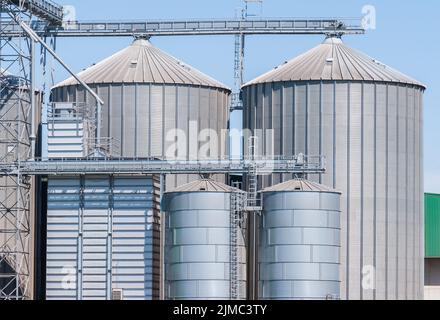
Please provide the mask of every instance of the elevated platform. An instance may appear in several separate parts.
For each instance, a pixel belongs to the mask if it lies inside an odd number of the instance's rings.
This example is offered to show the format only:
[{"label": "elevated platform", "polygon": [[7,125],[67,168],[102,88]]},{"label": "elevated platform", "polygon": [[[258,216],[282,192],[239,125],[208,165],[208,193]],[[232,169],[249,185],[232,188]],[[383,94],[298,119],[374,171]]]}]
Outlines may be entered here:
[{"label": "elevated platform", "polygon": [[[246,20],[234,19],[192,20],[146,21],[94,21],[88,22],[77,21],[64,23],[60,26],[49,25],[44,22],[35,22],[30,26],[40,35],[50,35],[60,37],[117,37],[139,35],[159,36],[210,35],[262,35],[325,34],[335,34],[339,35],[354,34],[364,34],[365,30],[360,25],[359,20],[351,19],[346,20],[328,19],[295,19],[289,18],[275,19],[264,19]],[[7,32],[13,37],[20,35],[22,31],[19,26],[8,26]]]},{"label": "elevated platform", "polygon": [[324,173],[325,169],[324,158],[319,156],[314,157],[308,157],[308,162],[298,161],[298,157],[284,158],[280,157],[268,158],[262,158],[254,160],[227,160],[227,159],[195,161],[188,161],[157,159],[111,159],[91,158],[27,161],[13,164],[9,163],[0,164],[0,176],[4,176],[17,174],[18,170],[22,175],[77,175],[136,174],[240,174],[247,173],[252,169],[259,175],[277,173],[295,173],[299,174]]}]

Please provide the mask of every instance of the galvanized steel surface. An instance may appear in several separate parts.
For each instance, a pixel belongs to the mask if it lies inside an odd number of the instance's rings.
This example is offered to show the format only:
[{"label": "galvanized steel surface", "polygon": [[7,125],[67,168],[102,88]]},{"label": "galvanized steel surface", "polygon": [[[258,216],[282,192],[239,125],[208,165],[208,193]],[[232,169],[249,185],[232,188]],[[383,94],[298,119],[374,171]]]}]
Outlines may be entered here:
[{"label": "galvanized steel surface", "polygon": [[[411,82],[407,84],[384,82],[379,78],[377,82],[347,81],[307,81],[273,82],[277,78],[271,78],[268,83],[244,86],[244,128],[257,129],[274,129],[274,154],[290,155],[302,153],[325,155],[327,162],[327,172],[321,176],[309,174],[309,179],[342,191],[341,211],[342,245],[341,297],[352,299],[421,299],[423,295],[423,258],[424,254],[423,199],[423,98],[424,88]],[[262,179],[263,188],[290,179],[292,175],[273,175]],[[374,289],[362,286],[363,270],[374,276]],[[287,68],[285,79],[301,79],[301,70]],[[318,55],[308,61],[304,61],[305,65],[319,65]],[[261,143],[260,150],[267,153],[271,146]]]},{"label": "galvanized steel surface", "polygon": [[[175,144],[174,130],[181,130],[186,136],[180,139],[182,148],[178,152],[188,158],[197,159],[199,148],[207,142],[197,141],[199,132],[205,129],[211,129],[220,137],[220,131],[228,129],[230,90],[206,77],[188,78],[196,72],[191,72],[163,54],[143,40],[139,40],[129,48],[93,68],[82,77],[95,90],[105,103],[102,109],[102,136],[112,138],[120,151],[118,155],[127,158],[166,157],[168,148]],[[52,100],[59,102],[84,102],[92,107],[95,105],[93,98],[74,82],[66,81],[56,86],[52,93]],[[229,155],[227,141],[216,144],[214,139],[209,139],[212,157],[216,159]],[[167,177],[167,189],[195,180],[194,176],[171,176]],[[160,67],[160,77],[143,73]],[[133,59],[137,61],[136,67],[130,66]],[[170,72],[175,69],[180,70],[183,74]]]},{"label": "galvanized steel surface", "polygon": [[[22,294],[32,297],[34,275],[33,271],[36,254],[34,249],[35,233],[30,231],[35,229],[35,198],[36,178],[31,176],[28,180],[23,175],[19,178],[15,174],[0,177],[0,247],[1,259],[7,259],[0,267],[13,271],[11,277],[5,277],[0,286],[0,290],[5,289],[0,295],[2,297],[18,297]],[[30,139],[31,125],[31,95],[27,87],[21,86],[22,79],[0,69],[0,82],[1,86],[0,95],[0,163],[16,163],[31,158],[31,143]],[[19,293],[14,293],[16,282],[12,277],[24,273],[24,277],[30,277],[30,281],[19,282],[23,284],[29,284],[27,288],[22,287],[18,288]],[[35,91],[36,123],[40,120],[42,94]],[[8,286],[9,281],[13,281],[14,285]]]},{"label": "galvanized steel surface", "polygon": [[337,193],[336,191],[326,186],[312,181],[308,181],[303,179],[293,179],[264,189],[260,192],[278,192],[276,191],[289,192],[332,192]]},{"label": "galvanized steel surface", "polygon": [[[231,195],[230,191],[223,191],[219,189],[212,191],[196,191],[191,187],[188,192],[171,192],[165,194],[162,203],[162,211],[165,212],[166,226],[165,238],[166,243],[165,252],[165,285],[166,299],[205,299],[230,299],[230,205]],[[246,292],[246,257],[244,241],[239,231],[238,270],[239,298],[244,299]],[[226,185],[222,189],[229,189]]]},{"label": "galvanized steel surface", "polygon": [[[139,39],[134,41],[132,45],[118,52],[97,64],[79,73],[79,78],[88,84],[119,83],[145,83],[174,84],[200,86],[219,88],[226,90],[230,90],[229,88],[217,81],[160,50],[152,45],[148,40]],[[79,83],[72,77],[56,85],[54,88],[75,85]]]},{"label": "galvanized steel surface", "polygon": [[234,191],[238,191],[238,189],[235,189],[229,186],[219,182],[217,182],[211,179],[200,179],[181,186],[169,191],[174,193],[179,192],[179,193],[186,192],[213,192],[230,193]]},{"label": "galvanized steel surface", "polygon": [[[285,189],[280,184],[276,190],[263,192],[263,211],[260,235],[259,270],[260,277],[259,286],[259,299],[305,300],[336,299],[340,298],[340,193],[333,191],[308,191]],[[323,185],[321,189],[326,189]]]},{"label": "galvanized steel surface", "polygon": [[102,177],[92,177],[50,178],[48,190],[47,241],[46,295],[49,300],[82,299],[111,299],[112,289],[123,289],[123,299],[136,300],[159,298],[159,269],[158,184],[151,178],[121,177]]},{"label": "galvanized steel surface", "polygon": [[411,84],[425,88],[423,84],[380,62],[362,53],[347,46],[338,38],[327,38],[322,44],[303,54],[279,66],[273,70],[245,84],[244,86],[272,82],[295,81],[326,80],[333,80],[385,82],[389,82],[407,84]]},{"label": "galvanized steel surface", "polygon": [[73,121],[66,122],[48,123],[46,132],[47,134],[47,148],[42,148],[47,150],[46,154],[48,158],[56,159],[57,158],[63,159],[70,158],[78,159],[87,155],[85,152],[86,148],[85,143],[86,139],[84,134],[86,130],[84,127],[86,125],[82,122],[77,124]]}]

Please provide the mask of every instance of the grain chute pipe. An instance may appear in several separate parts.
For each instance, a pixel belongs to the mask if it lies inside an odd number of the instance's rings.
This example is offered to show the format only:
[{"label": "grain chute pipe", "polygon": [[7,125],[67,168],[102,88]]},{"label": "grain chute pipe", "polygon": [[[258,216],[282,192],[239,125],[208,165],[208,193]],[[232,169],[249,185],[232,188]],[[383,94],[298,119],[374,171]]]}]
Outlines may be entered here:
[{"label": "grain chute pipe", "polygon": [[[79,78],[55,52],[36,34],[34,30],[16,16],[10,14],[11,16],[16,22],[31,39],[34,43],[39,43],[52,55],[54,59],[60,63],[62,67],[68,71],[89,93],[93,96],[97,103],[97,108],[96,131],[96,146],[100,147],[101,125],[100,117],[102,113],[102,105],[104,105],[104,101],[100,98],[98,94],[93,91],[86,83]],[[35,128],[33,128],[33,132],[30,134],[34,134]],[[34,110],[33,114],[36,112]]]},{"label": "grain chute pipe", "polygon": [[31,66],[30,71],[31,83],[30,87],[31,87],[30,93],[31,103],[31,123],[30,134],[29,138],[31,143],[31,160],[35,160],[36,146],[36,90],[35,85],[36,79],[35,81],[36,71],[36,60],[35,56],[36,52],[35,47],[35,42],[31,40]]}]

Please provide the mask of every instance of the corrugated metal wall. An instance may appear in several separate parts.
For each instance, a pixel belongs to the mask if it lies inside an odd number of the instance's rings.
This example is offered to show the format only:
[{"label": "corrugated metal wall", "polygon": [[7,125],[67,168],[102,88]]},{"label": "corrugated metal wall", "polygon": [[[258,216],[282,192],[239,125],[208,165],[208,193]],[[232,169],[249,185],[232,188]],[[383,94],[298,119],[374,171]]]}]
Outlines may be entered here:
[{"label": "corrugated metal wall", "polygon": [[440,258],[440,194],[425,194],[425,258]]},{"label": "corrugated metal wall", "polygon": [[[231,239],[230,235],[231,199],[231,192],[206,192],[178,192],[165,194],[162,206],[165,213],[166,225],[165,237],[166,241],[165,254],[165,283],[166,299],[182,300],[230,299],[230,253]],[[243,234],[239,229],[237,243],[237,273],[238,291],[237,295],[239,299],[244,299],[246,295],[246,252]]]},{"label": "corrugated metal wall", "polygon": [[80,177],[50,178],[48,186],[47,233],[47,274],[46,295],[47,299],[110,299],[112,289],[123,289],[123,299],[157,299],[159,295],[159,193],[157,180],[147,177],[100,176],[102,177]]},{"label": "corrugated metal wall", "polygon": [[84,135],[84,124],[83,122],[75,124],[72,121],[66,122],[57,121],[57,122],[48,123],[47,127],[48,139],[47,137],[48,147],[47,154],[48,158],[75,158],[77,159],[86,156],[85,152]]},{"label": "corrugated metal wall", "polygon": [[260,273],[259,286],[259,299],[289,300],[340,299],[340,194],[327,192],[300,192],[279,191],[263,193],[263,209],[259,259]]},{"label": "corrugated metal wall", "polygon": [[[121,157],[165,157],[168,148],[174,143],[167,140],[167,134],[170,130],[179,129],[187,134],[184,143],[185,153],[196,160],[198,151],[206,142],[195,144],[199,131],[207,128],[212,129],[217,133],[228,128],[229,114],[229,91],[219,88],[184,85],[150,84],[146,83],[134,84],[114,84],[90,85],[104,100],[103,112],[102,133],[103,137],[112,137],[120,145]],[[53,92],[53,101],[60,102],[88,102],[92,108],[95,104],[94,99],[80,87],[76,86],[56,88]],[[176,176],[168,175],[166,185],[168,189],[195,180],[198,176]],[[212,154],[213,158],[223,157],[229,155],[229,148],[227,142],[218,145],[217,155]],[[190,122],[195,122],[195,138],[189,137],[190,127]],[[216,177],[220,181],[224,181],[224,177]],[[214,145],[209,141],[210,148],[214,149]]]},{"label": "corrugated metal wall", "polygon": [[[301,153],[312,155],[322,154],[327,158],[327,173],[321,176],[310,175],[309,179],[334,188],[342,192],[342,250],[341,297],[353,299],[418,299],[423,297],[423,141],[422,137],[423,119],[423,88],[408,85],[353,82],[312,81],[308,82],[282,82],[253,85],[244,88],[244,128],[259,129],[274,129],[275,154],[291,155]],[[363,266],[375,266],[375,290],[361,289]],[[272,185],[292,177],[275,175],[263,178],[263,186]],[[261,138],[261,150],[268,152],[271,147]]]}]

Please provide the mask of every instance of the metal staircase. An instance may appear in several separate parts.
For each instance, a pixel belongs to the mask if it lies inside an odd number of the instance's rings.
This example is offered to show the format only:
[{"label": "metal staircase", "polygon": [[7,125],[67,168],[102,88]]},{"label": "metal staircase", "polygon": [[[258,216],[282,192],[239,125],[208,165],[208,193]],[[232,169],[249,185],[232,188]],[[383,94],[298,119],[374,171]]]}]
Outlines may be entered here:
[{"label": "metal staircase", "polygon": [[236,300],[240,298],[240,285],[239,272],[240,274],[239,265],[239,239],[241,220],[243,209],[242,205],[243,203],[243,198],[241,192],[231,192],[230,207],[230,263],[230,300]]}]

